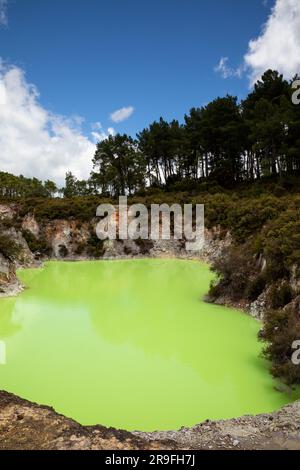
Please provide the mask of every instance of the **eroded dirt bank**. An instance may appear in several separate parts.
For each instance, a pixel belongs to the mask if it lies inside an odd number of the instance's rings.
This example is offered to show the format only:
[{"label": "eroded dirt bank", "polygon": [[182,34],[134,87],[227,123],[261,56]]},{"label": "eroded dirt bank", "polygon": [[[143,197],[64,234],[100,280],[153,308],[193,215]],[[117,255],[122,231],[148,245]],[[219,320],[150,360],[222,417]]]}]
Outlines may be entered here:
[{"label": "eroded dirt bank", "polygon": [[31,403],[6,392],[0,392],[0,450],[22,449],[27,450],[33,449],[46,450],[137,450],[141,449],[158,450],[176,450],[255,449],[300,449],[300,400],[272,414],[261,415],[254,417],[249,416],[225,421],[211,422],[205,422],[189,429],[183,428],[178,431],[146,433],[140,432],[133,433],[100,426],[82,426],[70,419],[58,414],[50,408]]}]

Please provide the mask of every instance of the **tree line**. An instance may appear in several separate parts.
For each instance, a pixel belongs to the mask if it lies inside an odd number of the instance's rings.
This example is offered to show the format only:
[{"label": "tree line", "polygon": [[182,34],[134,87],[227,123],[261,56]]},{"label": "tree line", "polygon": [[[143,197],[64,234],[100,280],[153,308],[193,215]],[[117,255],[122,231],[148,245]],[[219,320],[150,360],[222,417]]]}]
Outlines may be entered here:
[{"label": "tree line", "polygon": [[0,172],[0,197],[6,199],[13,199],[31,197],[41,197],[50,198],[55,196],[59,190],[58,189],[55,183],[49,180],[43,182],[36,178],[27,178],[23,176],[16,176],[6,172]]},{"label": "tree line", "polygon": [[[253,181],[266,177],[290,175],[300,172],[300,106],[293,105],[291,97],[293,92],[291,85],[297,77],[290,81],[285,80],[277,71],[267,70],[245,99],[238,103],[237,97],[228,95],[214,100],[205,106],[198,108],[192,108],[182,124],[175,120],[168,122],[161,118],[137,134],[136,138],[123,134],[118,134],[98,143],[93,160],[93,170],[88,180],[79,181],[70,171],[66,176],[65,187],[60,190],[65,197],[92,195],[117,196],[121,194],[133,194],[147,187],[152,187],[169,190],[196,190],[200,182],[209,181],[230,188],[244,181]],[[49,196],[57,193],[52,182],[42,183],[35,179],[20,178],[16,180],[11,176],[0,180],[0,193],[4,196],[17,196],[31,193]]]},{"label": "tree line", "polygon": [[136,139],[126,135],[111,136],[106,140],[98,143],[93,161],[94,169],[88,182],[78,182],[69,174],[66,181],[66,190],[74,194],[103,194],[113,196],[126,193],[131,194],[147,186],[169,189],[196,189],[199,182],[209,180],[230,188],[243,181],[254,181],[264,177],[291,174],[300,172],[300,106],[293,105],[291,97],[293,92],[291,85],[297,77],[289,82],[276,71],[268,70],[256,84],[247,97],[239,103],[237,97],[229,96],[219,98],[200,108],[192,108],[188,114],[184,116],[184,123],[180,124],[176,119],[168,123],[162,118],[137,134]]}]

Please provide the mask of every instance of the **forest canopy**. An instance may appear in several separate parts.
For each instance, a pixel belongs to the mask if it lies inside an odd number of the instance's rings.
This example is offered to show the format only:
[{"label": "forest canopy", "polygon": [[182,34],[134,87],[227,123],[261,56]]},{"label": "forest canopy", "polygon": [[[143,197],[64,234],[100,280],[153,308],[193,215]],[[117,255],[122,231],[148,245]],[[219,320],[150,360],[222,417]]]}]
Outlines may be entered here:
[{"label": "forest canopy", "polygon": [[292,84],[297,77],[290,81],[285,80],[277,71],[268,70],[256,84],[247,97],[241,102],[234,96],[219,97],[201,108],[193,108],[184,117],[183,124],[176,120],[168,122],[162,118],[152,123],[133,138],[125,134],[112,136],[98,143],[95,154],[92,158],[93,170],[88,180],[79,180],[69,171],[66,176],[65,187],[59,190],[52,181],[42,182],[34,178],[16,177],[6,173],[0,173],[0,195],[5,198],[32,197],[52,197],[60,194],[67,197],[98,195],[112,197],[124,194],[135,194],[147,187],[170,191],[183,191],[196,190],[202,182],[213,182],[226,188],[233,188],[242,182],[259,180],[268,177],[292,175],[300,173],[300,107],[292,103]]}]

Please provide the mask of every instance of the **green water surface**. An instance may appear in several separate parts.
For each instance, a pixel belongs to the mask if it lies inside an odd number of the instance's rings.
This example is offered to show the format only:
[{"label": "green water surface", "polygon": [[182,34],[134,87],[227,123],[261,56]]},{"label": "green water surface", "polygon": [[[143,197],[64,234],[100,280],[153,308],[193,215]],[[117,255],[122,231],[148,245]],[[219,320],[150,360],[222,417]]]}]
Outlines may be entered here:
[{"label": "green water surface", "polygon": [[145,259],[139,260],[80,262],[50,262],[40,269],[21,270],[18,275],[28,288],[16,298],[0,299],[0,339],[6,345],[6,364],[0,365],[0,388],[35,402],[52,406],[58,412],[73,418],[83,424],[98,424],[131,430],[164,430],[193,425],[207,419],[227,418],[272,411],[296,398],[275,391],[274,382],[268,372],[267,364],[259,357],[262,345],[256,340],[260,324],[245,314],[235,310],[205,303],[201,299],[208,290],[212,276],[207,265],[194,261]]}]

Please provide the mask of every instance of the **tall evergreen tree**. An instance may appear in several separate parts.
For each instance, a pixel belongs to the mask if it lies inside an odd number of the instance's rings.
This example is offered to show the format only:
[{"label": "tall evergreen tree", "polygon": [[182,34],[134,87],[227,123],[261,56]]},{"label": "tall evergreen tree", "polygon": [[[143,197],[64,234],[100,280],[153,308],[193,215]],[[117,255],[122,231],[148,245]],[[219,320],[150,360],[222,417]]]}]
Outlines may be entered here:
[{"label": "tall evergreen tree", "polygon": [[125,134],[123,135],[118,134],[115,136],[111,136],[97,145],[97,149],[93,160],[94,170],[92,176],[92,180],[98,187],[100,193],[108,193],[115,196],[131,194],[145,186],[145,160],[143,154],[138,150],[137,142]]}]

